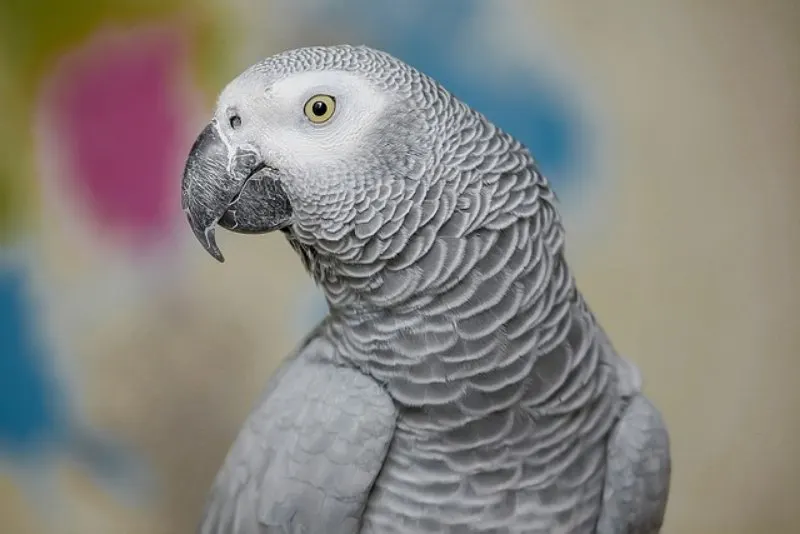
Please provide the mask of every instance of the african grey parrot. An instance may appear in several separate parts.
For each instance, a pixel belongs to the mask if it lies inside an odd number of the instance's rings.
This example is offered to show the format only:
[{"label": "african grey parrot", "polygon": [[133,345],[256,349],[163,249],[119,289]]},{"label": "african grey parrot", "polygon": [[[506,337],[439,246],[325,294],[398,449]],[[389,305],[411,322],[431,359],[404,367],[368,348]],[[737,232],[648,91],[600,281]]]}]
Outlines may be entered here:
[{"label": "african grey parrot", "polygon": [[280,53],[248,68],[222,91],[213,117],[192,146],[182,180],[182,204],[194,233],[211,255],[223,262],[214,234],[215,225],[240,233],[282,232],[325,295],[331,311],[273,376],[229,452],[211,490],[200,529],[201,534],[328,533],[658,533],[667,503],[671,467],[668,434],[659,412],[642,393],[639,371],[617,353],[578,290],[564,256],[564,233],[553,192],[526,148],[426,75],[386,53],[366,46],[307,47]]}]

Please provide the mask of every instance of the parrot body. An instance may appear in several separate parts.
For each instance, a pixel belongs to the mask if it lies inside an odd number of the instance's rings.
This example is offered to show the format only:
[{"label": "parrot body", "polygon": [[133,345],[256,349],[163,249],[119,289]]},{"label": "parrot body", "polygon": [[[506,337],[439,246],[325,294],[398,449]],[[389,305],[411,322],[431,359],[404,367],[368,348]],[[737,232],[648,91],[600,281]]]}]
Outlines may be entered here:
[{"label": "parrot body", "polygon": [[183,205],[196,236],[212,255],[223,260],[214,238],[215,225],[246,234],[281,230],[327,297],[331,312],[275,374],[236,440],[213,485],[200,530],[201,534],[334,533],[462,533],[655,534],[661,529],[670,479],[669,437],[658,411],[642,394],[638,369],[616,352],[578,290],[564,256],[564,234],[554,194],[525,147],[421,73],[385,53],[365,47],[338,46],[300,49],[278,54],[248,69],[222,92],[215,116],[192,148],[184,174]]}]

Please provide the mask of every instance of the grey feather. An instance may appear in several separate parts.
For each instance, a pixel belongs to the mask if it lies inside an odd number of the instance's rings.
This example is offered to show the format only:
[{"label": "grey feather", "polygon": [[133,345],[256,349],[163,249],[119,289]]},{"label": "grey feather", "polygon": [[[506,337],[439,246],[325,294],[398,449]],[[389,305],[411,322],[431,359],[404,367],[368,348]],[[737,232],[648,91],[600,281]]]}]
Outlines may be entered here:
[{"label": "grey feather", "polygon": [[[670,457],[663,424],[641,395],[638,371],[615,351],[578,289],[564,254],[564,233],[554,194],[527,148],[425,75],[385,53],[365,47],[336,46],[299,49],[276,55],[252,67],[225,89],[218,113],[235,106],[241,116],[245,136],[249,113],[276,122],[281,112],[253,107],[271,85],[299,73],[352,73],[387,102],[380,115],[351,134],[360,138],[335,158],[309,160],[280,153],[291,148],[261,140],[293,209],[292,221],[281,230],[325,295],[332,312],[252,416],[229,456],[213,492],[205,533],[273,532],[262,525],[280,525],[289,532],[434,533],[643,533],[660,525],[666,504]],[[315,139],[325,135],[325,126],[314,130]],[[303,461],[290,472],[283,464]],[[338,120],[359,120],[342,112]],[[343,455],[334,463],[332,448]]]},{"label": "grey feather", "polygon": [[352,534],[359,532],[360,518],[375,478],[382,465],[394,429],[396,409],[390,398],[373,380],[350,368],[338,366],[326,359],[326,346],[313,337],[301,350],[282,365],[238,436],[215,480],[200,529],[201,534],[287,534],[321,532]]},{"label": "grey feather", "polygon": [[621,376],[629,378],[621,393],[627,404],[609,438],[606,473],[602,510],[597,527],[597,534],[656,534],[661,529],[668,499],[671,470],[670,443],[668,433],[660,413],[650,401],[641,394],[639,373],[630,363],[620,358],[618,369]]}]

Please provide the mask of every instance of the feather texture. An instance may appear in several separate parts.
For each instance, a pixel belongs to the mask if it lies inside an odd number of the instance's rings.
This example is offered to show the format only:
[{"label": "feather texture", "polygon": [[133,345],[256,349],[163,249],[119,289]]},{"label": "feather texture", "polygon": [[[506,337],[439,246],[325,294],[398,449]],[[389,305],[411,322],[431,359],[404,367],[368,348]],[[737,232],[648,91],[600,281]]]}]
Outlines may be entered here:
[{"label": "feather texture", "polygon": [[212,487],[200,529],[200,534],[288,534],[305,532],[358,533],[367,497],[386,455],[395,422],[396,408],[386,393],[371,379],[349,368],[327,365],[329,346],[319,339],[313,337],[280,368],[240,432]]}]

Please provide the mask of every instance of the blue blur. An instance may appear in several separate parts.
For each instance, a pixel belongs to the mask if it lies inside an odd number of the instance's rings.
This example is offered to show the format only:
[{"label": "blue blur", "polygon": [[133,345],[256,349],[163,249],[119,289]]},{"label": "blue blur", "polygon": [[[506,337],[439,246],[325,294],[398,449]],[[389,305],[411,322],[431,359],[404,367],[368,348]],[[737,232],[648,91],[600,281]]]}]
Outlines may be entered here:
[{"label": "blue blur", "polygon": [[36,453],[38,448],[50,444],[63,437],[64,416],[58,408],[54,392],[58,391],[48,368],[48,360],[41,342],[43,337],[36,324],[37,315],[32,305],[28,275],[23,264],[15,262],[0,265],[0,455],[29,456]]},{"label": "blue blur", "polygon": [[[478,15],[478,0],[410,0],[400,3],[404,10],[414,15],[405,19],[395,17],[398,7],[392,8],[389,0],[339,0],[326,3],[315,12],[317,16],[324,17],[326,28],[336,27],[346,35],[387,51],[436,79],[460,99],[482,113],[494,123],[518,139],[531,149],[542,171],[558,193],[564,192],[583,178],[580,163],[588,156],[589,148],[578,105],[547,74],[523,69],[501,80],[487,80],[463,69],[462,64],[452,59],[460,54],[454,49],[472,27],[470,23]],[[473,57],[473,65],[478,67],[492,60],[487,54]]]}]

